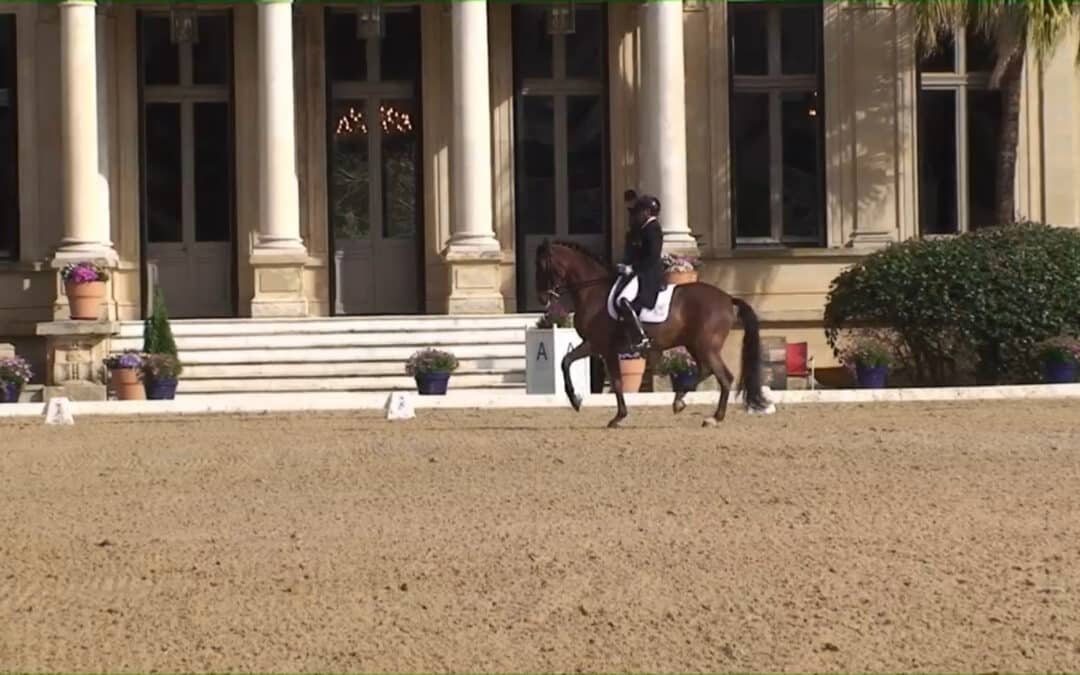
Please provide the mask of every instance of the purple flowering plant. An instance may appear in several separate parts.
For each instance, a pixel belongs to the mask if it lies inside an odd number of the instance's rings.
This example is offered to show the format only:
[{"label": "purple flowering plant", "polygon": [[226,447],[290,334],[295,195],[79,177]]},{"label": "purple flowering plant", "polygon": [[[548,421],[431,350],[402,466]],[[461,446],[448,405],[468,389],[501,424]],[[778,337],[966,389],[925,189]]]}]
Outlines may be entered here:
[{"label": "purple flowering plant", "polygon": [[182,365],[177,357],[167,354],[146,354],[142,356],[142,363],[141,368],[143,377],[148,380],[153,381],[169,380],[178,378],[182,371]]},{"label": "purple flowering plant", "polygon": [[0,359],[0,384],[11,384],[24,385],[30,381],[33,376],[33,372],[28,362],[24,358],[17,356]]},{"label": "purple flowering plant", "polygon": [[545,311],[544,315],[539,318],[536,324],[536,328],[542,329],[561,328],[569,328],[573,326],[573,313],[568,311],[559,304],[554,304]]},{"label": "purple flowering plant", "polygon": [[108,370],[125,369],[141,369],[144,363],[144,357],[140,352],[133,350],[128,350],[118,354],[111,354],[103,360],[104,365]]},{"label": "purple flowering plant", "polygon": [[664,254],[661,260],[665,271],[674,272],[691,272],[701,267],[701,262],[698,258],[691,256],[682,256],[671,254]]},{"label": "purple flowering plant", "polygon": [[1059,336],[1044,341],[1038,345],[1040,361],[1049,364],[1069,363],[1080,364],[1080,340],[1066,336]]},{"label": "purple flowering plant", "polygon": [[80,262],[67,264],[61,271],[61,276],[65,282],[75,284],[83,284],[108,280],[108,274],[106,270],[95,263],[87,262]]},{"label": "purple flowering plant", "polygon": [[406,374],[411,376],[422,375],[430,373],[453,373],[459,366],[459,362],[455,355],[449,352],[431,348],[416,351],[411,355],[406,364]]},{"label": "purple flowering plant", "polygon": [[678,375],[692,373],[697,371],[697,364],[689,352],[683,346],[665,351],[657,368],[657,373],[661,375]]}]

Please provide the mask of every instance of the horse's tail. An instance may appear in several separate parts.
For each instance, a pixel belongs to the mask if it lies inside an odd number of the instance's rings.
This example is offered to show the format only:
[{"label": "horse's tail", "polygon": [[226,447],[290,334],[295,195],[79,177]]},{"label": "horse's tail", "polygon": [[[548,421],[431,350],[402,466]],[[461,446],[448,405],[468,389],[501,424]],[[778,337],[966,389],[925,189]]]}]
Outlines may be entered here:
[{"label": "horse's tail", "polygon": [[761,355],[761,343],[759,321],[755,312],[745,301],[735,298],[731,298],[737,310],[737,315],[744,328],[744,334],[742,346],[740,376],[737,389],[742,394],[745,405],[754,408],[763,408],[767,407],[762,388]]}]

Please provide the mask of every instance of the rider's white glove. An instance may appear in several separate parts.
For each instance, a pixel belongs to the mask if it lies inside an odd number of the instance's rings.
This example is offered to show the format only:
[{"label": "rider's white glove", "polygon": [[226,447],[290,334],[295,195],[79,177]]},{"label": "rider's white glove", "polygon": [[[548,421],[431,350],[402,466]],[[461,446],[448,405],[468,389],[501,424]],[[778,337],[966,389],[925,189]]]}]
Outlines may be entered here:
[{"label": "rider's white glove", "polygon": [[622,264],[618,264],[616,268],[617,273],[621,276],[630,276],[633,272],[632,267],[628,265]]}]

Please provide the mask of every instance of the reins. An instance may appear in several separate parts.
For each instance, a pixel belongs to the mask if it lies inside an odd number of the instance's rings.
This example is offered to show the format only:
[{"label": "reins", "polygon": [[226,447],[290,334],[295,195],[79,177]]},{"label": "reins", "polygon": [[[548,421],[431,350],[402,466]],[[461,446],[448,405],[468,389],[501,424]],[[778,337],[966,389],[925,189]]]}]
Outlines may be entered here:
[{"label": "reins", "polygon": [[547,294],[555,300],[559,299],[563,293],[569,293],[591,287],[609,283],[612,280],[609,278],[599,278],[571,284],[561,284],[547,291]]}]

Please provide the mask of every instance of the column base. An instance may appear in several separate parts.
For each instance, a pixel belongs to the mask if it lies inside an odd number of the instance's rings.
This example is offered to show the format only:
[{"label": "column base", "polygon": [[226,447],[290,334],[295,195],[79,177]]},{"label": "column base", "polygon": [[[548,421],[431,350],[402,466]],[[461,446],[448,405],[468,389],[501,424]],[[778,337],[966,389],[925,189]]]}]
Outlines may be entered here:
[{"label": "column base", "polygon": [[78,262],[93,262],[103,266],[111,267],[117,264],[119,256],[115,249],[110,244],[92,243],[62,242],[53,254],[54,266],[61,267],[69,263]]},{"label": "column base", "polygon": [[501,291],[501,250],[463,249],[451,247],[443,255],[446,267],[448,295],[446,303],[446,312],[451,315],[484,314],[505,314],[505,301]]},{"label": "column base", "polygon": [[111,338],[119,334],[119,323],[111,321],[55,321],[37,324],[36,334],[46,338],[46,368],[45,377],[47,388],[55,393],[58,389],[73,400],[106,400],[103,360],[109,354]]},{"label": "column base", "polygon": [[307,261],[306,251],[302,248],[298,251],[284,251],[280,249],[258,249],[249,257],[254,274],[254,295],[251,300],[251,316],[255,318],[264,317],[305,317],[309,315],[308,301],[304,291],[304,273]]},{"label": "column base", "polygon": [[685,232],[664,232],[663,243],[663,252],[675,255],[688,256],[696,257],[700,255],[698,240],[690,231]]}]

